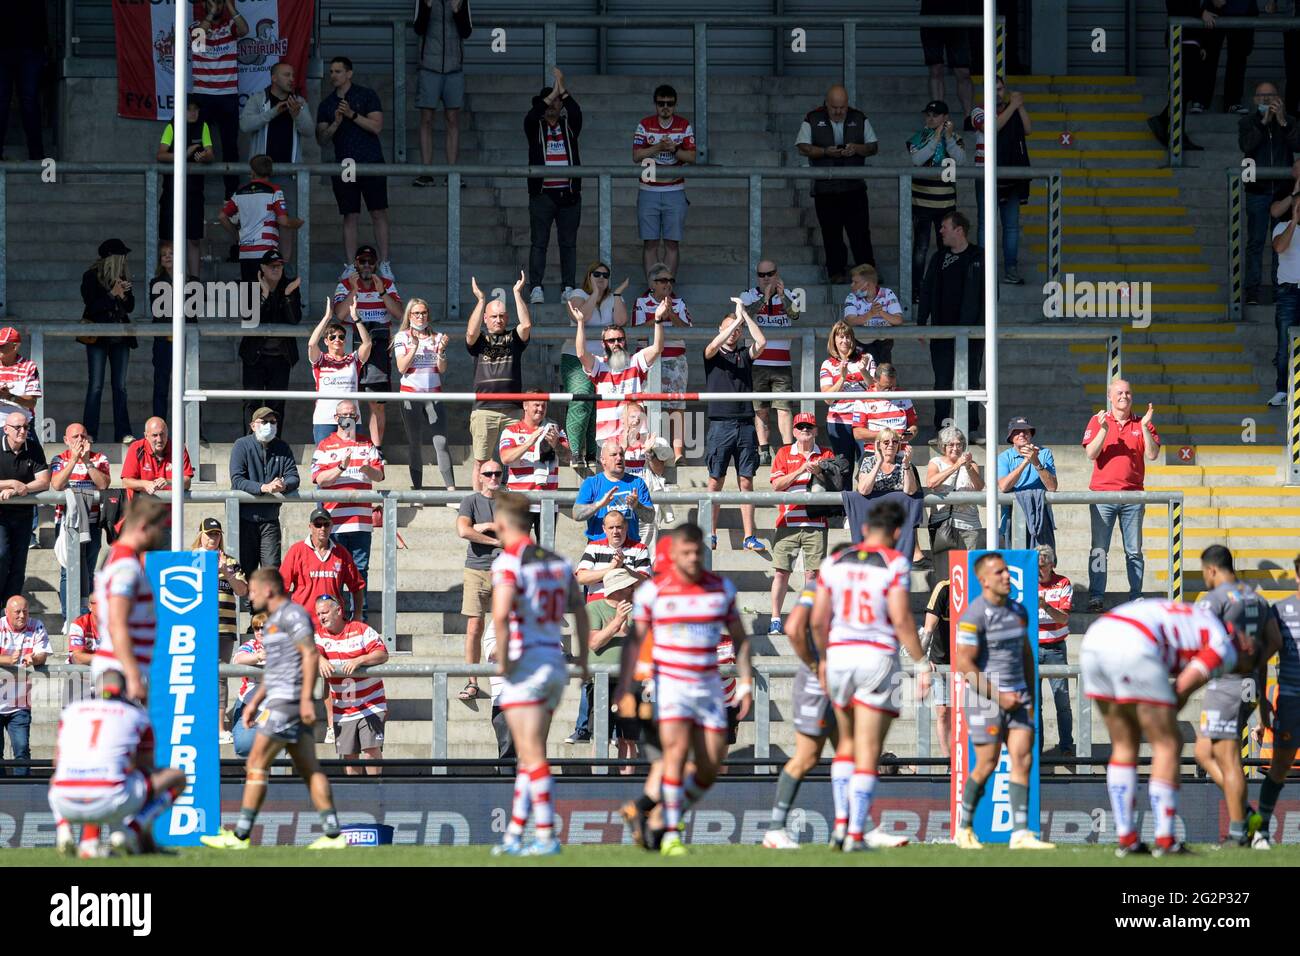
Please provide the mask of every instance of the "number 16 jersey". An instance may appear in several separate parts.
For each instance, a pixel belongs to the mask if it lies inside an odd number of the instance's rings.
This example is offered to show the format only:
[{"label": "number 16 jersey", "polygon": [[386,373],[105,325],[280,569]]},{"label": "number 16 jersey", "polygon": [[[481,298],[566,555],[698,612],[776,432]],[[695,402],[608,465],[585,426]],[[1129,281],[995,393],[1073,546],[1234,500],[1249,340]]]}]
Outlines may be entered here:
[{"label": "number 16 jersey", "polygon": [[898,639],[888,613],[888,594],[894,587],[909,587],[910,562],[898,552],[882,546],[862,545],[837,552],[820,568],[817,588],[830,592],[832,619],[828,643],[828,660],[837,650],[868,649],[897,655]]}]

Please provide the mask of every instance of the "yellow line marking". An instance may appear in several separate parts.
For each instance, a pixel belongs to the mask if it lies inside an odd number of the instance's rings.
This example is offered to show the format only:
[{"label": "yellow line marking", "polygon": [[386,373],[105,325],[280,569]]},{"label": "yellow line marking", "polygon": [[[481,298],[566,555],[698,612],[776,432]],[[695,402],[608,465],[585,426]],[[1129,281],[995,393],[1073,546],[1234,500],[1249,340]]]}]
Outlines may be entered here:
[{"label": "yellow line marking", "polygon": [[1277,477],[1279,468],[1275,466],[1237,465],[1209,466],[1185,466],[1147,465],[1146,474],[1185,478],[1231,476],[1242,477]]},{"label": "yellow line marking", "polygon": [[[1102,141],[1106,140],[1127,141],[1151,141],[1151,133],[1147,130],[1100,130],[1083,128],[1069,131],[1076,140]],[[1031,132],[1026,139],[1032,141],[1048,141],[1059,142],[1060,130],[1042,130]]]},{"label": "yellow line marking", "polygon": [[[1216,527],[1206,528],[1189,527],[1184,525],[1184,537],[1222,537],[1226,535],[1229,539],[1251,537],[1293,537],[1300,536],[1300,527],[1281,528],[1271,527],[1249,528],[1234,528],[1224,529]],[[1143,528],[1144,538],[1167,537],[1167,528]]]},{"label": "yellow line marking", "polygon": [[[1261,390],[1255,385],[1228,383],[1184,384],[1148,383],[1141,386],[1147,392],[1176,392],[1198,394],[1228,394],[1259,395]],[[1105,383],[1084,383],[1085,393],[1104,393],[1106,389]],[[1266,408],[1265,401],[1262,397],[1258,405],[1261,410]]]},{"label": "yellow line marking", "polygon": [[[1137,373],[1158,374],[1163,373],[1208,374],[1233,374],[1242,375],[1251,373],[1254,367],[1250,364],[1230,363],[1130,363],[1124,362],[1124,371],[1126,375]],[[1095,373],[1100,374],[1106,371],[1106,367],[1100,363],[1079,365],[1079,371],[1090,374]]]},{"label": "yellow line marking", "polygon": [[[1112,235],[1190,236],[1195,234],[1194,226],[1117,226],[1095,225],[1071,225],[1067,228],[1071,235]],[[1025,234],[1036,235],[1045,235],[1048,228],[1044,225],[1029,225],[1022,230]]]},{"label": "yellow line marking", "polygon": [[[1162,352],[1205,353],[1241,353],[1244,346],[1240,343],[1124,343],[1123,348],[1124,354],[1153,354],[1158,350]],[[1105,342],[1095,342],[1071,343],[1070,348],[1071,353],[1085,353],[1106,352]]]},{"label": "yellow line marking", "polygon": [[[1179,187],[1139,187],[1135,186],[1109,187],[1064,186],[1062,190],[1063,196],[1067,198],[1144,198],[1152,197],[1177,198],[1180,194]],[[1046,186],[1033,186],[1031,190],[1031,197],[1045,197],[1049,194]]]},{"label": "yellow line marking", "polygon": [[[1180,274],[1209,273],[1211,269],[1209,263],[1077,263],[1072,262],[1061,265],[1064,273],[1074,272],[1077,276],[1090,270],[1094,274],[1100,272],[1114,273],[1129,276],[1136,272],[1144,274],[1153,273],[1176,273]],[[1037,263],[1035,269],[1039,272],[1046,272],[1046,263]]]},{"label": "yellow line marking", "polygon": [[1139,178],[1143,179],[1154,178],[1168,179],[1173,178],[1173,171],[1167,167],[1146,169],[1136,167],[1132,168],[1062,168],[1062,176],[1070,178],[1096,177],[1111,178]]},{"label": "yellow line marking", "polygon": [[[1151,219],[1169,216],[1186,216],[1188,207],[1171,205],[1163,206],[1115,206],[1063,205],[1063,215],[1072,219],[1069,228],[1073,228],[1073,217],[1120,216],[1141,216]],[[1030,206],[1022,210],[1022,216],[1029,217],[1045,216],[1047,211],[1045,206]]]},{"label": "yellow line marking", "polygon": [[1102,159],[1158,160],[1166,157],[1166,151],[1160,150],[1088,150],[1064,147],[1053,149],[1039,147],[1032,150],[1031,158],[1046,159],[1079,159],[1080,161]]}]

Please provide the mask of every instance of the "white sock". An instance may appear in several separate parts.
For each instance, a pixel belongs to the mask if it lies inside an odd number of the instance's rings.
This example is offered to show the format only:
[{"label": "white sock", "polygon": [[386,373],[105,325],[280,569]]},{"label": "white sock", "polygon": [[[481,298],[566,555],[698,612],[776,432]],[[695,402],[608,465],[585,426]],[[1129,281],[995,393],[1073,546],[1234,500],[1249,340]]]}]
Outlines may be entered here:
[{"label": "white sock", "polygon": [[834,800],[835,826],[847,826],[849,814],[849,784],[854,771],[854,762],[852,758],[842,758],[838,757],[833,760],[831,771],[833,802]]},{"label": "white sock", "polygon": [[851,811],[848,832],[849,838],[861,840],[869,813],[870,805],[877,778],[875,773],[867,771],[855,771],[850,778],[849,789]]},{"label": "white sock", "polygon": [[1155,828],[1154,833],[1157,843],[1166,846],[1173,842],[1177,805],[1178,789],[1176,785],[1164,781],[1152,779],[1148,785],[1150,802],[1155,819]]},{"label": "white sock", "polygon": [[507,828],[507,836],[517,841],[522,835],[526,825],[531,803],[530,773],[521,769],[517,773],[515,782],[510,822]]},{"label": "white sock", "polygon": [[1136,765],[1111,762],[1107,766],[1107,787],[1110,798],[1117,836],[1121,844],[1132,842],[1130,838],[1134,831],[1133,823],[1138,777]]}]

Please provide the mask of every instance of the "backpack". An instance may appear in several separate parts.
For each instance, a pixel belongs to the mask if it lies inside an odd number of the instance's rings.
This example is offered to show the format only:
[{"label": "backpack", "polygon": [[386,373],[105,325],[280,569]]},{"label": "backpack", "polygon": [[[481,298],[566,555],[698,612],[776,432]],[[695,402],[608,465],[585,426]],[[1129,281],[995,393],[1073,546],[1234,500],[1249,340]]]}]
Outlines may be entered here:
[{"label": "backpack", "polygon": [[[843,455],[837,455],[824,461],[821,476],[814,475],[808,485],[809,492],[820,493],[824,492],[839,493],[851,489],[853,467]],[[804,508],[810,518],[822,518],[834,520],[844,520],[845,514],[842,504],[824,505],[809,504]]]}]

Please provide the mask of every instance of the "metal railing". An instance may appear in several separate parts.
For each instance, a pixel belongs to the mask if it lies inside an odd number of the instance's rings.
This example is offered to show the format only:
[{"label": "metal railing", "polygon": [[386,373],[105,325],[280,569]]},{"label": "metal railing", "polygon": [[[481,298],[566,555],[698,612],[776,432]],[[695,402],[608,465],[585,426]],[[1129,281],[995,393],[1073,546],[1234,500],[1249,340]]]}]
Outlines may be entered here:
[{"label": "metal railing", "polygon": [[[489,35],[498,27],[542,28],[542,82],[549,85],[557,62],[558,32],[561,27],[598,30],[598,64],[606,64],[607,30],[613,28],[652,29],[658,32],[691,30],[693,46],[692,86],[694,123],[700,163],[708,160],[708,28],[771,29],[777,31],[773,69],[779,75],[784,40],[779,31],[814,25],[820,30],[839,26],[842,34],[841,82],[847,92],[850,105],[857,100],[857,29],[860,24],[873,31],[892,28],[951,27],[980,28],[983,21],[981,16],[868,16],[832,19],[822,15],[751,16],[674,16],[669,24],[661,16],[591,15],[491,15],[480,19],[481,27]],[[395,116],[406,117],[407,70],[407,30],[414,28],[410,18],[341,14],[330,14],[331,26],[387,26],[391,30],[392,74]],[[1005,18],[996,18],[996,68],[998,77],[1005,77]],[[394,152],[397,163],[406,163],[406,123],[394,123]]]},{"label": "metal railing", "polygon": [[[1228,182],[1227,199],[1227,275],[1229,291],[1229,315],[1234,320],[1240,320],[1243,315],[1244,306],[1246,251],[1245,232],[1248,226],[1243,208],[1244,180],[1248,167],[1239,164],[1225,168]],[[1249,167],[1249,173],[1255,182],[1293,181],[1295,177],[1290,167]],[[1272,242],[1270,226],[1266,240],[1266,246]]]}]

